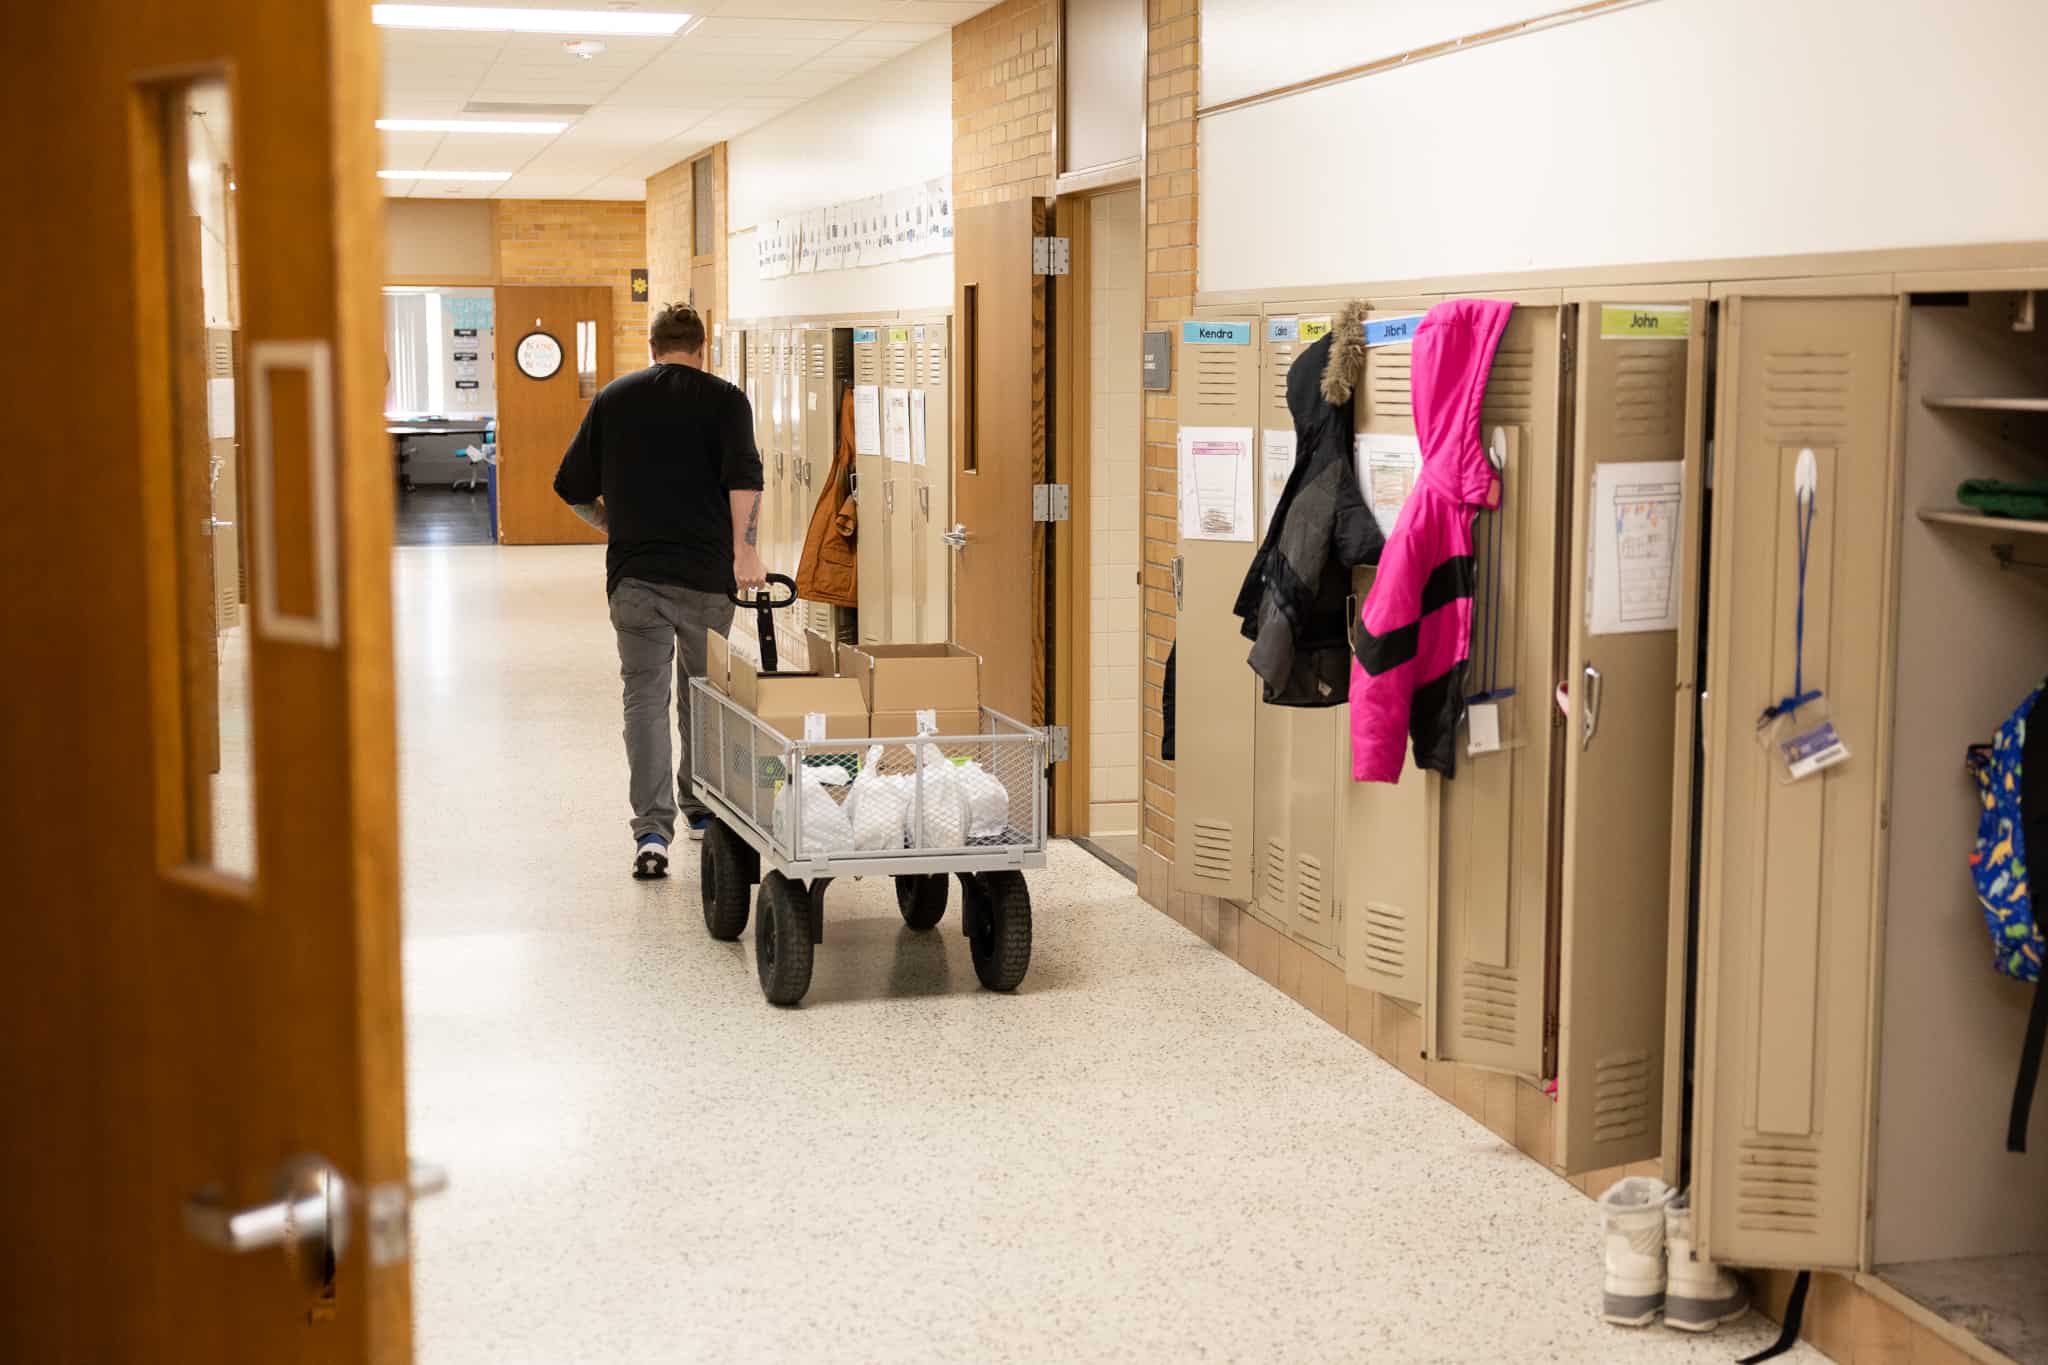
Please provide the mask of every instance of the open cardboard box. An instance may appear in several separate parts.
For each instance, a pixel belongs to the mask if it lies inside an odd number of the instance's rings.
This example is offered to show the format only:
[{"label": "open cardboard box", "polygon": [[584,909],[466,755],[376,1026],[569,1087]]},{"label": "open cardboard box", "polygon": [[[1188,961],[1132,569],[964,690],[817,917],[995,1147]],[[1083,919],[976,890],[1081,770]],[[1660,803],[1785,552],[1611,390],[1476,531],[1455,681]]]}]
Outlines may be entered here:
[{"label": "open cardboard box", "polygon": [[707,632],[707,677],[713,687],[730,695],[738,705],[787,738],[799,741],[807,737],[808,719],[816,715],[823,734],[811,736],[832,739],[860,739],[870,734],[866,702],[857,680],[833,674],[836,650],[830,642],[814,634],[807,637],[809,669],[764,672],[755,661],[733,651],[728,638],[716,632]]},{"label": "open cardboard box", "polygon": [[870,716],[870,733],[884,737],[905,737],[920,734],[920,712],[943,735],[980,733],[979,656],[953,643],[852,646],[838,647],[838,672],[858,682]]}]

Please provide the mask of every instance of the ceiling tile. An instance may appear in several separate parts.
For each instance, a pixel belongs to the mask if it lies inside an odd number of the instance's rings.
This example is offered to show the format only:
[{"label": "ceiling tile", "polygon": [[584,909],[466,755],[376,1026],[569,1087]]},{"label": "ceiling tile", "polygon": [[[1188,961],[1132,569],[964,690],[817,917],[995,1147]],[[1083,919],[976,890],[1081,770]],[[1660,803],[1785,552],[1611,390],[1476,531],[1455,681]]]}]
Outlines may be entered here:
[{"label": "ceiling tile", "polygon": [[885,60],[913,50],[919,44],[907,41],[875,41],[856,39],[836,45],[829,55],[839,57],[871,56]]},{"label": "ceiling tile", "polygon": [[700,42],[709,39],[739,39],[801,41],[837,41],[855,36],[866,25],[860,19],[844,20],[714,17],[705,20],[687,36],[689,41]]},{"label": "ceiling tile", "polygon": [[716,6],[716,17],[809,18],[844,21],[872,21],[891,17],[901,8],[900,0],[724,0]]},{"label": "ceiling tile", "polygon": [[950,31],[950,25],[941,23],[878,22],[865,27],[855,36],[861,40],[904,42],[919,45],[942,36]]}]

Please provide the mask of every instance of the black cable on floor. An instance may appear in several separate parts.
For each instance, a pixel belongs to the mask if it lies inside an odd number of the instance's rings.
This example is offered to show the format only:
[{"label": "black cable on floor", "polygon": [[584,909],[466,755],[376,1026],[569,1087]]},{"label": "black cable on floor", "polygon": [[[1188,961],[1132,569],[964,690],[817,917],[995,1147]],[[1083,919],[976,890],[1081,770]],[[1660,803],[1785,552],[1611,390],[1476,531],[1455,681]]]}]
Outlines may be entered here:
[{"label": "black cable on floor", "polygon": [[1757,1365],[1787,1352],[1799,1340],[1804,1308],[1810,1285],[1811,1272],[1803,1269],[1797,1275],[1787,1303],[1780,1335],[1774,1344],[1762,1351],[1740,1359],[1736,1365]]}]

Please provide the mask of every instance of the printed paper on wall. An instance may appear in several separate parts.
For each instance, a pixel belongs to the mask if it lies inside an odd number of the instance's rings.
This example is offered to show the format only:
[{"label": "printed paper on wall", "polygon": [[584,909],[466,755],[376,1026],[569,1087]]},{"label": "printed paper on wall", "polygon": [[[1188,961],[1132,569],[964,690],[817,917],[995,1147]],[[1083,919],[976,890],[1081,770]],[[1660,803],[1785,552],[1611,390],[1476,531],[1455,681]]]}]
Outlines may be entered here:
[{"label": "printed paper on wall", "polygon": [[1597,635],[1677,630],[1679,608],[1675,568],[1683,497],[1683,464],[1679,462],[1600,463],[1595,470],[1587,607],[1588,630]]},{"label": "printed paper on wall", "polygon": [[1184,427],[1179,428],[1179,493],[1182,538],[1193,540],[1248,541],[1254,538],[1253,433],[1250,428]]},{"label": "printed paper on wall", "polygon": [[910,392],[905,388],[884,388],[881,393],[883,452],[892,462],[912,462]]},{"label": "printed paper on wall", "polygon": [[856,454],[872,456],[882,454],[879,387],[872,385],[857,385],[854,390]]},{"label": "printed paper on wall", "polygon": [[1419,477],[1421,462],[1419,439],[1413,435],[1366,433],[1355,438],[1355,455],[1359,484],[1384,536],[1391,536],[1400,514]]}]

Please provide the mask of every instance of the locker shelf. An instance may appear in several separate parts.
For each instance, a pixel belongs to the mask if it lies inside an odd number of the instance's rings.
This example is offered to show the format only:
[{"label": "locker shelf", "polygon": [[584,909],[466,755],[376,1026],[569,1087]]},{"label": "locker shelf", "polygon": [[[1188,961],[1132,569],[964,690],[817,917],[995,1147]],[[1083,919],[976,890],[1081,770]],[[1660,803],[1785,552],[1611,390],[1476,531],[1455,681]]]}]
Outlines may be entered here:
[{"label": "locker shelf", "polygon": [[2048,413],[2048,397],[1943,396],[1929,395],[1922,398],[1923,405],[1931,409],[2032,413]]},{"label": "locker shelf", "polygon": [[2044,521],[1984,515],[1961,507],[1921,509],[1918,515],[1923,522],[1960,526],[1978,529],[2001,530],[2034,535],[2048,535],[2048,521]]}]

